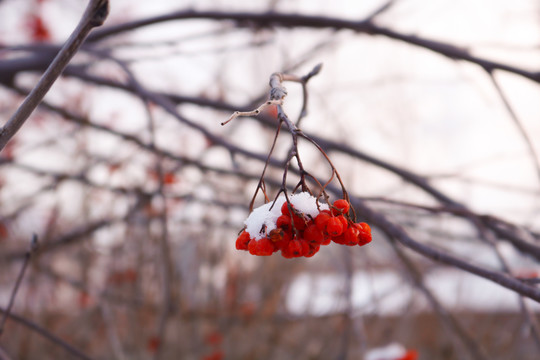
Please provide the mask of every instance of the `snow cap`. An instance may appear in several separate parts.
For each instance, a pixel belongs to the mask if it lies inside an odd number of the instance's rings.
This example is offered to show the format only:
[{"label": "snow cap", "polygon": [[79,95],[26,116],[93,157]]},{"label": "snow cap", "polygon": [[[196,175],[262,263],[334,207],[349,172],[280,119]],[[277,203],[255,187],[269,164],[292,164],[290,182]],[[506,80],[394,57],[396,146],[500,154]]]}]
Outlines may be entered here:
[{"label": "snow cap", "polygon": [[[244,223],[246,226],[246,230],[253,239],[262,239],[272,230],[276,228],[276,222],[278,217],[281,216],[281,208],[286,199],[284,195],[280,195],[276,200],[275,203],[272,201],[261,206],[253,210]],[[321,210],[328,210],[329,206],[325,203],[319,202],[317,208],[317,199],[307,192],[300,192],[302,193],[293,194],[288,197],[294,209],[308,217],[315,218]],[[264,230],[261,232],[264,224],[266,227],[266,233]]]}]

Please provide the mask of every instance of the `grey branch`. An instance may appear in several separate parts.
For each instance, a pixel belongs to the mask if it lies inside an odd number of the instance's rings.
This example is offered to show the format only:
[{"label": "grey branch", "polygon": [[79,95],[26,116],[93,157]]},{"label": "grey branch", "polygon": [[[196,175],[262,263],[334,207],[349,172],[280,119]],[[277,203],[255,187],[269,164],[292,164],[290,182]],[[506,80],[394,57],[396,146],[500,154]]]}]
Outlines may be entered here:
[{"label": "grey branch", "polygon": [[108,0],[91,0],[88,5],[78,25],[42,76],[37,84],[16,111],[7,122],[0,130],[0,152],[8,142],[17,132],[42,100],[53,84],[60,75],[81,46],[86,37],[93,28],[102,25],[105,20],[108,13]]}]

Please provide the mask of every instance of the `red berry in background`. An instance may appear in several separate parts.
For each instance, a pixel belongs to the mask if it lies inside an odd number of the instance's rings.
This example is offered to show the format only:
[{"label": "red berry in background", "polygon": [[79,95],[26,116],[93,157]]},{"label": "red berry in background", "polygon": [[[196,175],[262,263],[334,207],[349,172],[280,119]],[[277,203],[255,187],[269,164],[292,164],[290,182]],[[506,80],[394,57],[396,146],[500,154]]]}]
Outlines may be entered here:
[{"label": "red berry in background", "polygon": [[3,222],[0,221],[0,240],[2,240],[8,237],[9,234],[7,225]]},{"label": "red berry in background", "polygon": [[416,350],[407,350],[405,354],[396,360],[417,360],[418,358],[418,354]]},{"label": "red berry in background", "polygon": [[341,221],[336,217],[331,217],[326,223],[326,233],[331,236],[334,237],[341,235],[343,232],[343,225]]},{"label": "red berry in background", "polygon": [[248,250],[248,245],[251,239],[249,233],[245,231],[243,231],[239,236],[236,241],[236,249],[239,250]]},{"label": "red berry in background", "polygon": [[79,307],[83,309],[88,307],[90,303],[91,299],[90,295],[85,291],[81,291],[79,294],[78,299],[78,303]]},{"label": "red berry in background", "polygon": [[218,331],[214,331],[206,335],[204,339],[207,344],[212,345],[220,345],[223,341],[223,335]]},{"label": "red berry in background", "polygon": [[152,353],[156,353],[159,348],[161,344],[161,341],[159,337],[155,336],[152,336],[147,339],[147,350]]},{"label": "red berry in background", "polygon": [[201,360],[222,360],[224,357],[224,355],[223,351],[219,350],[217,350],[212,353],[201,358]]},{"label": "red berry in background", "polygon": [[335,215],[342,214],[346,214],[349,212],[350,206],[349,202],[343,199],[337,199],[333,204],[334,208],[333,211]]},{"label": "red berry in background", "polygon": [[31,15],[28,21],[28,26],[30,30],[32,39],[38,42],[48,41],[51,37],[49,31],[45,25],[41,17],[37,15]]},{"label": "red berry in background", "polygon": [[177,178],[175,174],[171,172],[165,172],[167,173],[163,174],[162,180],[164,184],[169,185],[173,184],[177,182]]},{"label": "red berry in background", "polygon": [[315,219],[315,223],[319,230],[324,231],[325,231],[327,221],[332,217],[329,211],[325,210],[319,213]]}]

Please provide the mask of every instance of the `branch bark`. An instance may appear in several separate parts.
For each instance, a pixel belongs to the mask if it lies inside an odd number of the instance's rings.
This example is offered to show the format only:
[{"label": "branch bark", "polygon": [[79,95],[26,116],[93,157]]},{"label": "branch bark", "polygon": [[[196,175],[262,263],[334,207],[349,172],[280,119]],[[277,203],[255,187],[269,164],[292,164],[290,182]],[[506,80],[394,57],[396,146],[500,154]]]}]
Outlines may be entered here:
[{"label": "branch bark", "polygon": [[5,147],[8,142],[22,126],[50,89],[53,84],[61,74],[67,65],[76,53],[91,30],[95,27],[102,25],[106,18],[108,13],[108,0],[91,0],[88,5],[79,23],[64,45],[30,93],[4,126],[0,130],[0,151]]}]

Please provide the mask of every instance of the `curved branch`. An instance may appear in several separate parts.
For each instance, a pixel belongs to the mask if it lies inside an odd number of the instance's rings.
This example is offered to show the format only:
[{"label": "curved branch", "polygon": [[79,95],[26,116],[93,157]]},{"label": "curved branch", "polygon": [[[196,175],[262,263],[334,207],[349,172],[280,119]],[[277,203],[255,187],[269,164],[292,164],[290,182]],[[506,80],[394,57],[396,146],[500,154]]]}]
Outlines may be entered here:
[{"label": "curved branch", "polygon": [[[46,329],[27,319],[21,316],[9,312],[9,318],[14,321],[30,329],[41,336],[55,344],[61,347],[68,352],[74,356],[81,359],[88,360],[92,360],[92,358],[73,346],[62,339],[53,334]],[[7,310],[1,307],[0,308],[0,313],[6,314]]]},{"label": "curved branch", "polygon": [[263,13],[230,12],[184,10],[168,14],[142,19],[111,26],[95,31],[87,40],[93,42],[135,29],[164,22],[179,20],[196,19],[204,19],[222,21],[235,21],[239,26],[266,27],[284,27],[288,28],[297,27],[303,27],[319,29],[351,30],[358,33],[383,36],[432,51],[452,59],[474,63],[489,71],[501,70],[519,75],[538,83],[540,79],[540,71],[533,72],[503,63],[489,60],[472,54],[466,49],[447,43],[410,34],[404,34],[386,27],[376,24],[370,19],[358,21],[345,20],[338,18],[319,16],[308,16],[297,14],[288,14],[271,12]]},{"label": "curved branch", "polygon": [[404,246],[422,255],[435,261],[440,262],[476,275],[496,283],[501,286],[534,300],[540,303],[540,289],[528,285],[504,273],[487,269],[471,263],[467,261],[421,243],[411,238],[405,230],[401,227],[388,220],[384,215],[370,208],[359,199],[351,197],[351,203],[356,209],[358,213],[370,223],[379,228],[391,239],[395,239]]}]

